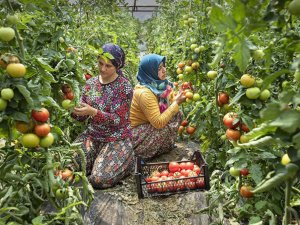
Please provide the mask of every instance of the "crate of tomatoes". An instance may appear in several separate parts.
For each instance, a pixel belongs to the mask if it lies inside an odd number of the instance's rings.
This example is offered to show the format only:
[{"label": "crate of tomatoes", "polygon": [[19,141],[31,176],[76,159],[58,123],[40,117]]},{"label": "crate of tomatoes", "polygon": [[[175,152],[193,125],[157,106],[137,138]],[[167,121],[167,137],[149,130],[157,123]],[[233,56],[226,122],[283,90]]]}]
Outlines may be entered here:
[{"label": "crate of tomatoes", "polygon": [[193,155],[190,160],[179,161],[165,162],[147,163],[141,158],[137,157],[136,161],[135,170],[135,175],[137,187],[138,197],[140,198],[157,196],[164,195],[168,195],[187,192],[191,191],[208,190],[209,188],[209,183],[208,166],[205,160],[199,151],[195,151]]}]

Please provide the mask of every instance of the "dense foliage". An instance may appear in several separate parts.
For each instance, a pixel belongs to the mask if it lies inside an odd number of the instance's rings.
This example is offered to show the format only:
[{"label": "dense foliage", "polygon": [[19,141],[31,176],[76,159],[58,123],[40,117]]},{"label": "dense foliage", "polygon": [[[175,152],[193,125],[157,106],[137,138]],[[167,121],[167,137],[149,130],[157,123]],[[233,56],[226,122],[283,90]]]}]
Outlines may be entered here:
[{"label": "dense foliage", "polygon": [[299,189],[300,136],[299,53],[299,1],[261,1],[257,0],[241,1],[202,1],[198,0],[180,1],[167,1],[160,1],[161,7],[156,17],[146,23],[146,28],[144,32],[149,51],[167,56],[168,73],[179,89],[185,90],[190,97],[182,108],[189,126],[197,129],[191,135],[185,126],[180,127],[179,134],[182,139],[199,141],[200,149],[204,153],[210,167],[211,175],[210,206],[201,212],[209,212],[217,216],[220,224],[226,218],[238,222],[247,221],[251,224],[263,224],[267,221],[273,224],[280,222],[287,224],[298,219],[300,194]]},{"label": "dense foliage", "polygon": [[[93,199],[93,191],[85,175],[85,171],[75,173],[66,168],[72,161],[74,154],[80,154],[84,160],[84,153],[72,142],[83,128],[82,124],[73,120],[70,116],[70,111],[74,105],[78,104],[81,88],[90,77],[98,75],[97,56],[102,53],[101,46],[107,42],[115,43],[123,47],[127,56],[127,63],[124,73],[133,83],[138,61],[137,57],[138,49],[136,40],[139,23],[131,15],[120,9],[115,1],[81,1],[75,4],[57,0],[39,1],[8,0],[0,2],[0,64],[0,88],[1,92],[0,105],[0,209],[0,224],[82,224],[82,211],[86,209]],[[86,164],[83,159],[82,165]]]}]

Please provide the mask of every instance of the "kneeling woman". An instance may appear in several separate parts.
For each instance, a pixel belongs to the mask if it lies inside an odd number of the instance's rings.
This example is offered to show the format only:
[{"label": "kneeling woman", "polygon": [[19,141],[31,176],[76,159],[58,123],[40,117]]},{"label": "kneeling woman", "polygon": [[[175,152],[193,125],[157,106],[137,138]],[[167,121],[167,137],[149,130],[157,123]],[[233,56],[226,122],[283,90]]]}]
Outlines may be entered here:
[{"label": "kneeling woman", "polygon": [[133,136],[133,146],[136,157],[137,155],[145,159],[149,159],[160,154],[170,151],[173,147],[176,141],[178,128],[182,119],[182,114],[179,110],[179,105],[187,99],[182,92],[178,93],[173,102],[170,102],[170,94],[172,91],[173,84],[169,81],[166,78],[165,57],[155,54],[150,54],[144,56],[141,60],[137,76],[139,83],[135,86],[130,112],[130,118]]},{"label": "kneeling woman", "polygon": [[112,44],[107,44],[102,47],[104,52],[112,55],[114,59],[109,60],[103,56],[98,58],[99,75],[88,80],[83,90],[81,98],[81,105],[73,110],[72,115],[76,120],[83,121],[88,120],[87,127],[84,132],[79,135],[74,142],[82,142],[82,147],[86,155],[87,166],[86,168],[88,177],[90,182],[94,188],[106,188],[114,185],[131,172],[134,164],[134,154],[131,140],[132,136],[129,119],[130,105],[132,97],[133,91],[131,84],[123,75],[120,69],[124,66],[125,56],[124,52],[119,46]]}]

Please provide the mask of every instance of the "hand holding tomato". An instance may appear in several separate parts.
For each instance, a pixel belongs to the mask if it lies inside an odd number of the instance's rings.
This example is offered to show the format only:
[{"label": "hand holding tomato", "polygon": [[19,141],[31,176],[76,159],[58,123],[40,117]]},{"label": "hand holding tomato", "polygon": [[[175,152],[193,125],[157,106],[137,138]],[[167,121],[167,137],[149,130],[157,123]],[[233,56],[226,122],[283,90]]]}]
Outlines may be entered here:
[{"label": "hand holding tomato", "polygon": [[184,92],[182,91],[181,91],[176,95],[175,100],[177,103],[179,105],[186,101],[186,97]]},{"label": "hand holding tomato", "polygon": [[80,103],[80,106],[79,107],[75,107],[72,113],[76,114],[74,115],[85,116],[95,116],[97,113],[97,109],[96,109],[85,103]]}]

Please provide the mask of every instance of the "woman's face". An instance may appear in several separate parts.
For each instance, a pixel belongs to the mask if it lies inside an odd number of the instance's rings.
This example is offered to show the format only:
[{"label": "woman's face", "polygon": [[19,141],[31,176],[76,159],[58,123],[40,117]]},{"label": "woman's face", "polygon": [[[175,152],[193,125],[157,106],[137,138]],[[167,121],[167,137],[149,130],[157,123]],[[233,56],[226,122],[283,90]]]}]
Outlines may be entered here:
[{"label": "woman's face", "polygon": [[159,65],[158,70],[158,76],[160,80],[165,80],[166,78],[166,68],[163,62],[162,61]]},{"label": "woman's face", "polygon": [[106,78],[110,77],[115,74],[116,74],[116,69],[115,67],[110,60],[106,60],[100,57],[98,60],[98,65],[99,71],[100,73],[102,78]]}]

